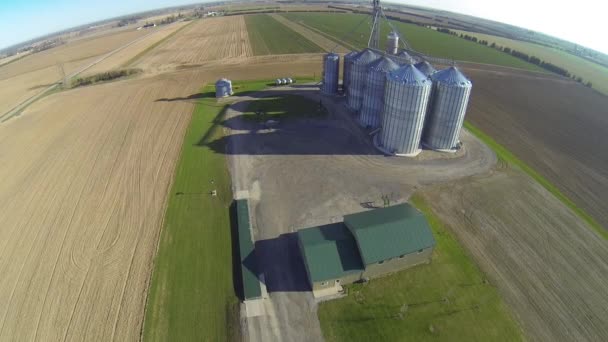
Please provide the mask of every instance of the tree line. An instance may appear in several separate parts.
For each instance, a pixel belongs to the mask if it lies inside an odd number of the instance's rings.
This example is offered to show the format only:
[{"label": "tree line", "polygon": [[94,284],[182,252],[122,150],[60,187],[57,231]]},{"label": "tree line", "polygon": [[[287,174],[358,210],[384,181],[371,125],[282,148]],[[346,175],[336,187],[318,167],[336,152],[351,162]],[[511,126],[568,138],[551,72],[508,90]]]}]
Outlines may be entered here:
[{"label": "tree line", "polygon": [[487,40],[481,40],[476,37],[465,34],[458,34],[455,32],[445,28],[437,28],[437,31],[443,33],[448,34],[470,41],[486,46],[488,46],[495,49],[540,67],[551,72],[567,77],[571,78],[579,83],[583,83],[588,87],[592,87],[592,83],[588,81],[585,84],[584,81],[580,76],[573,75],[566,69],[549,62],[544,61],[537,57],[532,55],[529,55],[523,52],[507,47],[498,46],[493,41],[490,45]]}]

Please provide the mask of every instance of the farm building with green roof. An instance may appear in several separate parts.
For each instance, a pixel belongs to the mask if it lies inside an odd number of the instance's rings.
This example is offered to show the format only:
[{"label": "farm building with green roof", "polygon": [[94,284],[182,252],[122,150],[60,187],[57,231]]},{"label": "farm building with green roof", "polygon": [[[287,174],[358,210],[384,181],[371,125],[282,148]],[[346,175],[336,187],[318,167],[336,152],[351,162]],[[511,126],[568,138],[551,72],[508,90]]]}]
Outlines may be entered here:
[{"label": "farm building with green roof", "polygon": [[401,204],[393,206],[344,216],[344,222],[298,230],[298,241],[310,284],[314,292],[332,288],[339,289],[341,284],[349,284],[360,279],[376,277],[405,269],[418,264],[430,262],[435,241],[427,221],[423,214],[408,204]]}]

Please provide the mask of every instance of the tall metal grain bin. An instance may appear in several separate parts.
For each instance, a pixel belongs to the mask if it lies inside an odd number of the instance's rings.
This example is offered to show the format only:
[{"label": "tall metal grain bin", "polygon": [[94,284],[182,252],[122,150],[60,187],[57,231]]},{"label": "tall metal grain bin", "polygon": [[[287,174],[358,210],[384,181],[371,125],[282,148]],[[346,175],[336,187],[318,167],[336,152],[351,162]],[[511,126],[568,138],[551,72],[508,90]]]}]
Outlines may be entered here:
[{"label": "tall metal grain bin", "polygon": [[216,98],[226,97],[231,95],[233,94],[232,85],[231,81],[225,78],[221,78],[215,83],[216,93]]},{"label": "tall metal grain bin", "polygon": [[353,58],[360,52],[356,51],[351,51],[353,52],[348,53],[344,56],[343,63],[344,63],[343,68],[343,83],[342,87],[344,92],[346,93],[348,86],[348,85],[350,78],[350,72],[352,64]]},{"label": "tall metal grain bin", "polygon": [[459,137],[468,105],[472,84],[456,67],[451,67],[435,73],[431,77],[434,84],[432,100],[424,130],[423,139],[423,144],[430,148],[441,151],[453,151],[458,148],[460,142]]},{"label": "tall metal grain bin", "polygon": [[389,54],[394,55],[398,53],[399,39],[397,32],[392,31],[388,34],[387,39],[386,52]]},{"label": "tall metal grain bin", "polygon": [[377,53],[369,49],[366,49],[354,57],[352,63],[349,78],[349,84],[347,90],[347,104],[350,109],[359,112],[362,103],[364,86],[367,78],[368,69],[369,65],[380,57]]},{"label": "tall metal grain bin", "polygon": [[420,62],[415,64],[416,68],[428,77],[429,77],[437,71],[431,64],[426,61],[422,61]]},{"label": "tall metal grain bin", "polygon": [[321,92],[328,94],[337,94],[338,90],[339,82],[339,71],[340,55],[333,53],[329,53],[324,56],[323,65],[323,80],[321,88]]},{"label": "tall metal grain bin", "polygon": [[386,78],[387,74],[392,71],[399,69],[399,65],[392,60],[386,57],[383,57],[370,64],[364,88],[363,97],[359,119],[360,124],[365,127],[375,128],[380,126],[380,117],[382,113]]},{"label": "tall metal grain bin", "polygon": [[377,142],[380,148],[390,153],[407,156],[416,156],[420,151],[420,144],[425,117],[432,87],[432,82],[413,65],[409,64],[398,69],[388,74],[386,83],[381,128]]},{"label": "tall metal grain bin", "polygon": [[414,64],[416,63],[416,59],[414,58],[408,53],[404,50],[401,50],[396,56],[400,58],[400,60],[404,62],[405,63],[399,63],[402,64],[407,63]]}]

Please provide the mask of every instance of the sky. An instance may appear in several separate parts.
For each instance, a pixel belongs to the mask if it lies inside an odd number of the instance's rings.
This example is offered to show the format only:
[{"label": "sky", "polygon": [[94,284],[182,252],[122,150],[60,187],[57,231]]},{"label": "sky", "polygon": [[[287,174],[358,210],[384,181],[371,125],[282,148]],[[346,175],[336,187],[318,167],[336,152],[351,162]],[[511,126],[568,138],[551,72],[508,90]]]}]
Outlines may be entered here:
[{"label": "sky", "polygon": [[[608,33],[608,29],[604,22],[607,14],[608,4],[605,0],[519,0],[500,1],[494,0],[390,0],[394,2],[422,6],[452,11],[498,21],[549,34],[608,54],[608,37],[603,36]],[[108,0],[94,1],[72,0],[0,0],[0,49],[24,41],[68,28],[131,13],[165,7],[198,2],[197,0],[184,1],[154,0]]]}]

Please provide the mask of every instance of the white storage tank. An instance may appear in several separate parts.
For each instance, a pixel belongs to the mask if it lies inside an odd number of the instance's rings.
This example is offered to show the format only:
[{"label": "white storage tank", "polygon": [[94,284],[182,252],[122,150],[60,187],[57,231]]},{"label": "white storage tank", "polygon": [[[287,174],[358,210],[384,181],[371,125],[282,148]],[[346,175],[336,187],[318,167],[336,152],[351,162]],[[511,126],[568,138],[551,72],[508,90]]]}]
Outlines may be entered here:
[{"label": "white storage tank", "polygon": [[323,79],[321,87],[321,92],[328,94],[338,94],[339,78],[339,71],[340,55],[333,53],[329,53],[324,56],[323,65]]},{"label": "white storage tank", "polygon": [[348,92],[347,91],[348,85],[350,78],[350,72],[352,64],[353,58],[360,52],[356,51],[353,51],[346,54],[343,59],[343,77],[342,88],[344,93]]},{"label": "white storage tank", "polygon": [[286,78],[282,78],[281,80],[283,85],[285,85],[289,84]]},{"label": "white storage tank", "polygon": [[429,77],[437,71],[431,64],[426,61],[422,61],[420,62],[415,64],[416,68],[428,77]]},{"label": "white storage tank", "polygon": [[362,103],[364,86],[367,78],[368,69],[369,65],[380,57],[377,53],[369,49],[366,49],[354,57],[352,63],[349,78],[349,82],[347,90],[347,104],[350,109],[359,112]]},{"label": "white storage tank", "polygon": [[398,53],[399,39],[397,32],[392,31],[388,34],[387,39],[386,52],[389,54],[394,55]]},{"label": "white storage tank", "polygon": [[290,84],[294,83],[293,79],[291,78],[287,78],[288,84]]},{"label": "white storage tank", "polygon": [[376,128],[380,126],[380,117],[382,113],[386,79],[386,75],[390,72],[398,69],[399,65],[392,60],[386,57],[383,57],[370,64],[368,73],[364,89],[363,99],[359,116],[359,122],[363,127]]},{"label": "white storage tank", "polygon": [[282,80],[280,79],[276,79],[275,83],[277,86],[282,84]]},{"label": "white storage tank", "polygon": [[423,144],[427,147],[441,151],[455,151],[460,145],[460,133],[464,120],[472,87],[471,81],[464,76],[457,68],[453,66],[435,73],[430,76],[434,84],[433,91],[432,100],[425,125],[423,137]]},{"label": "white storage tank", "polygon": [[216,93],[216,98],[220,98],[225,97],[232,95],[233,95],[232,85],[231,81],[225,78],[221,78],[215,83]]},{"label": "white storage tank", "polygon": [[386,82],[381,127],[376,142],[379,147],[387,153],[406,156],[415,156],[421,151],[420,146],[422,131],[432,86],[432,82],[413,65],[409,64],[388,74]]}]

